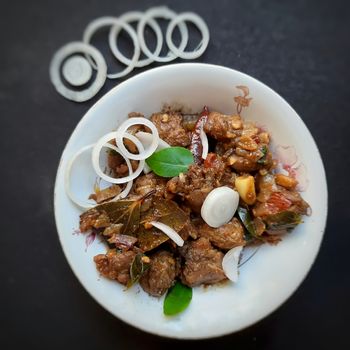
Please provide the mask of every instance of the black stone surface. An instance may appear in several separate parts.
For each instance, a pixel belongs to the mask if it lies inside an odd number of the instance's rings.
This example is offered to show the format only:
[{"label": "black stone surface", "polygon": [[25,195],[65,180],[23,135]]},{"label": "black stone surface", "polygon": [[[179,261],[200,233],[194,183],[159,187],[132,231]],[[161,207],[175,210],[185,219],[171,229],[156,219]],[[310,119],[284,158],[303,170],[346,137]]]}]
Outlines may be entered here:
[{"label": "black stone surface", "polygon": [[[0,301],[0,349],[71,349],[150,349],[208,347],[220,349],[311,349],[350,348],[349,332],[350,292],[349,253],[349,180],[350,76],[349,1],[261,1],[257,0],[237,1],[169,1],[112,1],[84,0],[36,1],[2,0],[0,5],[0,130],[1,168]],[[116,81],[108,81],[97,97],[87,103],[77,104],[66,100],[57,94],[49,81],[48,66],[53,53],[62,45],[70,41],[80,39],[84,28],[90,20],[102,15],[118,15],[129,10],[143,10],[158,4],[167,4],[178,12],[192,10],[204,17],[211,31],[211,40],[207,51],[198,61],[228,66],[256,77],[281,94],[299,113],[315,138],[323,158],[327,174],[329,190],[329,212],[327,229],[319,255],[309,275],[295,294],[279,309],[261,322],[241,332],[216,339],[194,342],[169,340],[144,333],[123,323],[104,310],[88,295],[71,271],[64,257],[57,236],[53,214],[53,190],[55,175],[61,152],[72,130],[88,108],[115,85]]]}]

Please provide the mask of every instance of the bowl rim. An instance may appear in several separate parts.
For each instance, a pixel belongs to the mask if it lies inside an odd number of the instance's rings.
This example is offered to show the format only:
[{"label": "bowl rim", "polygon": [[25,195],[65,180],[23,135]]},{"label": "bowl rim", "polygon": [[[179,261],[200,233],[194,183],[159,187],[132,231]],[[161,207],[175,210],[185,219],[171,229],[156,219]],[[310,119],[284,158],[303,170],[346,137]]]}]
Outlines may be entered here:
[{"label": "bowl rim", "polygon": [[[187,340],[191,340],[210,339],[236,333],[256,324],[273,313],[290,299],[291,297],[305,280],[316,260],[323,240],[327,224],[328,210],[328,193],[327,178],[322,157],[314,138],[306,125],[302,119],[292,106],[279,94],[260,80],[252,76],[235,69],[220,65],[205,63],[197,63],[175,63],[153,68],[137,74],[118,84],[98,99],[91,107],[87,109],[74,128],[66,142],[61,154],[56,173],[54,187],[53,204],[56,229],[60,244],[67,262],[81,285],[84,289],[103,309],[107,311],[119,320],[133,327],[154,335],[170,339]],[[261,85],[271,93],[283,101],[304,126],[306,131],[314,145],[320,160],[320,164],[322,172],[320,175],[324,179],[325,189],[324,187],[325,203],[325,215],[322,219],[322,228],[320,240],[312,262],[304,272],[303,276],[297,284],[290,290],[285,299],[278,303],[265,314],[251,322],[240,327],[232,331],[226,331],[215,333],[215,335],[204,335],[193,337],[189,337],[173,336],[167,333],[154,331],[134,324],[129,320],[122,318],[113,311],[107,308],[100,300],[96,298],[88,288],[86,288],[75,268],[71,262],[66,248],[62,241],[58,226],[59,219],[57,215],[57,191],[59,175],[61,171],[63,160],[67,147],[70,143],[75,132],[82,127],[85,122],[86,115],[92,113],[112,95],[136,81],[160,71],[166,71],[175,69],[181,67],[194,67],[208,69],[217,69],[232,73],[237,73]]]}]

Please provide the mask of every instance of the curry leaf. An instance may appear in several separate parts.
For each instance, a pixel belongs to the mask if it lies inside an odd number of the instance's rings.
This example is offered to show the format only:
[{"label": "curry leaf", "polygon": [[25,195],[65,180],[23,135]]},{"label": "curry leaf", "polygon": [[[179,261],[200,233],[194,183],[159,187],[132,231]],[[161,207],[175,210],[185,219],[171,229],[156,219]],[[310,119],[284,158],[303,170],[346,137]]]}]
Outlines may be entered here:
[{"label": "curry leaf", "polygon": [[248,233],[247,241],[253,237],[257,237],[256,231],[253,220],[252,219],[249,212],[246,208],[239,206],[237,210],[238,215]]},{"label": "curry leaf", "polygon": [[275,230],[287,230],[292,229],[300,223],[301,223],[301,215],[297,213],[290,211],[282,211],[282,212],[275,214],[267,216],[264,220],[267,225],[267,228],[272,231]]},{"label": "curry leaf", "polygon": [[257,163],[261,165],[265,165],[267,161],[266,157],[268,152],[268,150],[267,146],[264,145],[261,149],[261,151],[263,154],[260,159],[257,160]]},{"label": "curry leaf", "polygon": [[164,301],[163,307],[163,311],[165,315],[169,316],[177,314],[181,312],[187,308],[191,301],[192,297],[192,288],[188,287],[177,281],[175,285],[169,289]]},{"label": "curry leaf", "polygon": [[139,253],[138,253],[133,260],[133,261],[130,267],[130,279],[127,285],[128,288],[132,286],[133,284],[137,282],[142,275],[149,267],[149,258],[144,255],[145,254]]},{"label": "curry leaf", "polygon": [[192,153],[188,149],[181,147],[169,147],[154,153],[146,160],[147,164],[155,174],[164,177],[171,177],[178,176],[179,174],[188,170],[189,165],[193,163],[194,159]]}]

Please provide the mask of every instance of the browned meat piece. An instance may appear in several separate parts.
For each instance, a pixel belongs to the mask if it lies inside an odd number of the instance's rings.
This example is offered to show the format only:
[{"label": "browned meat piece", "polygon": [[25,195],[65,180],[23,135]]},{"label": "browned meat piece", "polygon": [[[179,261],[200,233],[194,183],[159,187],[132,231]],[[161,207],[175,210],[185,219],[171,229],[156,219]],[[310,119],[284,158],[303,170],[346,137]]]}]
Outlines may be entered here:
[{"label": "browned meat piece", "polygon": [[105,236],[110,237],[111,237],[116,234],[119,234],[121,231],[124,225],[122,224],[110,224],[109,226],[105,228],[102,234]]},{"label": "browned meat piece", "polygon": [[275,177],[272,175],[260,176],[257,182],[259,193],[258,191],[257,201],[253,208],[253,213],[255,217],[261,217],[263,218],[267,216],[276,214],[287,210],[303,215],[307,213],[309,207],[308,203],[303,200],[298,191],[290,190],[275,184]]},{"label": "browned meat piece", "polygon": [[105,213],[100,213],[97,209],[93,208],[89,210],[80,215],[80,231],[82,232],[86,232],[92,229],[92,228],[96,228],[97,229],[106,227],[110,225],[110,221],[108,215]]},{"label": "browned meat piece", "polygon": [[158,130],[160,138],[167,142],[172,146],[178,146],[187,147],[190,143],[190,138],[189,134],[182,125],[182,118],[181,114],[172,112],[170,113],[156,113],[152,115],[150,119],[156,126]]},{"label": "browned meat piece", "polygon": [[156,194],[163,197],[166,189],[166,183],[167,183],[166,179],[162,178],[158,176],[153,173],[149,173],[149,174],[143,176],[139,176],[136,180],[133,186],[133,190],[135,194],[142,196],[144,196],[148,193],[154,190],[156,190]]},{"label": "browned meat piece", "polygon": [[[108,166],[112,173],[115,177],[124,177],[128,175],[129,171],[128,167],[125,162],[125,161],[122,156],[112,150],[111,149],[108,153],[108,159],[107,157]],[[130,160],[133,171],[137,169],[138,165],[138,161],[132,160]],[[135,148],[134,150],[136,154],[137,153]],[[131,148],[129,151],[132,152]]]},{"label": "browned meat piece", "polygon": [[[220,181],[223,176],[225,170],[225,166],[220,157],[216,157],[215,161],[210,161],[208,166],[206,166],[207,160],[204,164],[204,166],[200,165],[191,165],[186,174],[181,174],[177,177],[175,177],[168,181],[167,186],[167,190],[172,193],[180,195],[185,199],[188,206],[196,213],[200,213],[200,209],[207,195],[213,188],[221,186],[221,182]],[[207,159],[212,158],[209,154]]]},{"label": "browned meat piece", "polygon": [[222,266],[223,253],[213,248],[207,238],[202,237],[197,240],[185,243],[184,247],[180,248],[180,253],[185,259],[184,266],[181,277],[183,283],[192,287],[202,284],[213,284],[226,279],[226,277],[223,271]]},{"label": "browned meat piece", "polygon": [[237,246],[245,245],[244,235],[244,231],[242,226],[237,218],[233,218],[231,222],[228,223],[217,228],[213,228],[204,223],[199,229],[199,233],[200,237],[204,237],[208,238],[213,245],[221,249],[228,250]]},{"label": "browned meat piece", "polygon": [[227,115],[216,112],[210,112],[206,123],[204,127],[204,131],[210,136],[218,140],[231,139],[235,138],[241,134],[243,124],[241,119],[239,115]]},{"label": "browned meat piece", "polygon": [[150,266],[146,272],[142,275],[139,282],[144,291],[153,296],[159,297],[165,293],[173,284],[175,280],[177,267],[176,266],[176,261],[171,253],[166,251],[159,251],[151,256],[151,261]]},{"label": "browned meat piece", "polygon": [[115,244],[116,248],[120,249],[123,251],[129,250],[132,249],[137,241],[137,238],[129,235],[119,234],[113,234],[108,240],[109,243],[114,244]]},{"label": "browned meat piece", "polygon": [[190,237],[194,239],[196,239],[198,235],[198,230],[196,226],[191,223],[191,221],[188,221],[179,233],[180,236],[185,240],[186,240]]},{"label": "browned meat piece", "polygon": [[97,269],[101,274],[103,276],[110,279],[115,280],[122,284],[126,285],[130,278],[130,267],[136,255],[134,251],[130,250],[122,253],[118,252],[114,249],[113,249],[104,254],[100,254],[94,257],[94,261],[96,264]]},{"label": "browned meat piece", "polygon": [[98,204],[110,199],[111,199],[118,195],[121,191],[120,187],[117,185],[113,185],[109,187],[102,190],[99,190],[89,196],[89,199],[93,199]]}]

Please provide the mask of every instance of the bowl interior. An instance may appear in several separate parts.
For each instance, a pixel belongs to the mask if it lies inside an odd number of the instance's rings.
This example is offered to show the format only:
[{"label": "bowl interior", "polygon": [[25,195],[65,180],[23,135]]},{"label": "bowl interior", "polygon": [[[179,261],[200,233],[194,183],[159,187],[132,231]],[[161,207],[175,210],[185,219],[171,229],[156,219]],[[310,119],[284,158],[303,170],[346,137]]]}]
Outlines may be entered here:
[{"label": "bowl interior", "polygon": [[[134,326],[149,332],[170,337],[183,338],[203,338],[221,335],[236,331],[254,323],[269,314],[285,301],[297,288],[309,270],[317,254],[324,230],[327,212],[327,189],[323,165],[313,138],[296,112],[276,93],[260,82],[242,73],[224,67],[202,64],[177,64],[154,69],[136,76],[119,85],[102,98],[87,112],[74,131],[63,153],[57,175],[55,190],[55,214],[59,237],[67,259],[76,275],[87,290],[102,306],[116,316]],[[163,105],[181,106],[188,112],[198,112],[205,104],[211,109],[231,114],[236,112],[234,97],[243,94],[235,87],[241,85],[247,86],[253,99],[249,107],[242,110],[242,118],[255,121],[270,130],[274,146],[289,146],[297,156],[297,165],[302,165],[308,183],[302,196],[312,206],[312,214],[277,246],[263,246],[251,261],[241,268],[238,283],[194,289],[193,298],[189,308],[181,314],[170,318],[163,315],[162,308],[163,298],[157,299],[149,296],[136,286],[126,292],[120,284],[99,277],[92,259],[94,255],[105,251],[104,245],[95,240],[86,250],[86,236],[73,234],[78,225],[79,210],[67,198],[64,188],[64,171],[68,160],[81,147],[95,142],[103,134],[115,129],[132,111],[142,112],[147,116],[162,109]]]}]

